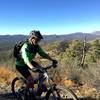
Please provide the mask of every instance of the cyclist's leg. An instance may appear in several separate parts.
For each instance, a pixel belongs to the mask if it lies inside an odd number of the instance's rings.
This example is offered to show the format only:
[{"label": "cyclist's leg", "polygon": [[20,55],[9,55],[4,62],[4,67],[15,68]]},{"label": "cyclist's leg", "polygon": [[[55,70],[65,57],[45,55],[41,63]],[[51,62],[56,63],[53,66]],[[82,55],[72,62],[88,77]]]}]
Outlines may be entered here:
[{"label": "cyclist's leg", "polygon": [[27,88],[33,88],[34,82],[33,77],[32,77],[30,72],[29,71],[28,66],[16,66],[16,68],[20,73],[27,81]]},{"label": "cyclist's leg", "polygon": [[[40,81],[44,80],[43,79],[43,73],[38,72],[40,73],[38,73],[38,78],[39,82],[38,83],[37,94],[39,97],[42,93],[42,87],[43,83],[42,85]],[[37,68],[41,68],[41,65],[34,61],[31,62],[33,66]]]},{"label": "cyclist's leg", "polygon": [[34,88],[34,81],[32,76],[31,75],[27,77],[27,82],[28,80],[27,87],[28,88]]}]

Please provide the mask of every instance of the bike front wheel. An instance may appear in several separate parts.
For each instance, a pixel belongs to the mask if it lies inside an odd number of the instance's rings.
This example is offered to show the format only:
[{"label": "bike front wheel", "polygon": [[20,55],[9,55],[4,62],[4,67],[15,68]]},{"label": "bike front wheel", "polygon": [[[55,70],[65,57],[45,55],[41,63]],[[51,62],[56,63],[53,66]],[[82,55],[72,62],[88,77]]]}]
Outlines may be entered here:
[{"label": "bike front wheel", "polygon": [[60,86],[55,86],[55,87],[50,89],[47,93],[46,96],[46,100],[78,100],[78,99],[74,92],[68,88],[67,88]]}]

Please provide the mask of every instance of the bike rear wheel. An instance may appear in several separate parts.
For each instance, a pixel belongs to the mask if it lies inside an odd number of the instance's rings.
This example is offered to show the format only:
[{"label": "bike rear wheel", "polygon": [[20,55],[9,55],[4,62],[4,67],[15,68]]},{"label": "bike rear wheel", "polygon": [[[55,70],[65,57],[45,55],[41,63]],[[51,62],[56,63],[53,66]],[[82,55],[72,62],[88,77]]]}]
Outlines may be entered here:
[{"label": "bike rear wheel", "polygon": [[60,86],[55,86],[55,87],[47,92],[46,96],[46,100],[78,100],[77,96],[75,95],[73,91],[67,88]]},{"label": "bike rear wheel", "polygon": [[24,78],[20,77],[18,77],[14,78],[14,80],[12,82],[11,86],[11,90],[14,96],[19,100],[25,100],[23,99],[24,97],[26,86],[26,80]]}]

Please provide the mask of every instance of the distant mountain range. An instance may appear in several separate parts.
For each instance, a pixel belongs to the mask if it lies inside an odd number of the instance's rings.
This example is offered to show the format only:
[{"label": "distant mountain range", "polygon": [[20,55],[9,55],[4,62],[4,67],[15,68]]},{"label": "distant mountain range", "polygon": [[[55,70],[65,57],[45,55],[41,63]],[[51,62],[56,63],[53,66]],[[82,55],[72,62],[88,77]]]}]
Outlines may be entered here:
[{"label": "distant mountain range", "polygon": [[[83,33],[79,32],[70,34],[60,35],[44,35],[44,39],[43,42],[49,42],[56,41],[71,40],[75,39],[84,40],[85,36],[87,40],[100,39],[100,31],[96,31],[92,33]],[[17,41],[19,41],[26,40],[28,36],[26,35],[0,35],[0,50],[7,49],[8,49],[12,48]]]}]

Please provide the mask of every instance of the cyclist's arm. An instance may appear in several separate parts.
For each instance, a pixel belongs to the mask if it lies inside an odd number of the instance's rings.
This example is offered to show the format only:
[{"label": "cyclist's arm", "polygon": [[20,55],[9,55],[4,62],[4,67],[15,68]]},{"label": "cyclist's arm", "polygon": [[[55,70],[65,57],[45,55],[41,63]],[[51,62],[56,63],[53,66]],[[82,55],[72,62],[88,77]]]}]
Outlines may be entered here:
[{"label": "cyclist's arm", "polygon": [[39,50],[38,51],[39,55],[46,59],[51,60],[52,62],[53,59],[42,49],[39,45]]},{"label": "cyclist's arm", "polygon": [[28,62],[26,63],[29,68],[32,69],[34,68],[35,70],[35,67],[32,67],[34,66],[30,63],[32,62]]}]

